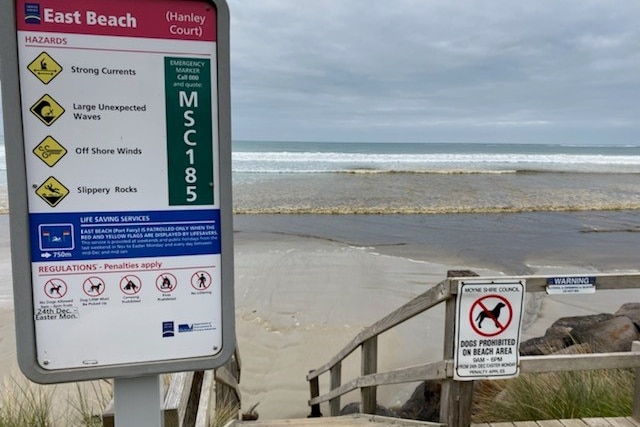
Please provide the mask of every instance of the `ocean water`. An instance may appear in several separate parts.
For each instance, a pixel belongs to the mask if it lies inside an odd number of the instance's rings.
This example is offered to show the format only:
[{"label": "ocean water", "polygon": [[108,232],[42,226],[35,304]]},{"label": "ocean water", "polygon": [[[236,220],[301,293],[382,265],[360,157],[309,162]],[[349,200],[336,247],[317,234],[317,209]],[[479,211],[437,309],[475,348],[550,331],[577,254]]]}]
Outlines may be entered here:
[{"label": "ocean water", "polygon": [[256,142],[237,141],[233,147],[233,165],[234,229],[239,232],[257,232],[276,239],[278,235],[294,235],[343,243],[378,253],[421,261],[437,261],[462,268],[493,268],[509,274],[531,274],[542,271],[563,269],[568,265],[573,273],[591,269],[606,272],[639,270],[640,263],[640,146],[590,146],[535,144],[403,144]]},{"label": "ocean water", "polygon": [[234,209],[238,213],[399,214],[490,212],[569,211],[640,209],[640,145],[614,146],[531,144],[390,143],[254,142],[238,141],[233,144]]}]

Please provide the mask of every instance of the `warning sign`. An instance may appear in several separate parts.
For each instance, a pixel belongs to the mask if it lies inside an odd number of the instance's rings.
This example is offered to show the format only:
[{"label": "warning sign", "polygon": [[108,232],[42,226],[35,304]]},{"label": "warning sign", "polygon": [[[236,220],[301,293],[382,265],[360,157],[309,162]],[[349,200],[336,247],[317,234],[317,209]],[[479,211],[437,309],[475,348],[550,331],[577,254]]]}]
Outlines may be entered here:
[{"label": "warning sign", "polygon": [[56,62],[48,53],[43,52],[35,58],[27,67],[42,83],[47,84],[63,71],[63,69],[61,65]]},{"label": "warning sign", "polygon": [[36,194],[41,197],[44,201],[52,207],[54,207],[64,198],[69,194],[69,190],[61,183],[55,178],[51,176],[41,185],[35,190]]},{"label": "warning sign", "polygon": [[30,110],[38,119],[47,126],[51,126],[65,111],[63,107],[56,102],[52,97],[46,94],[33,104]]},{"label": "warning sign", "polygon": [[52,168],[68,151],[57,141],[51,136],[47,136],[34,148],[33,153],[45,163]]},{"label": "warning sign", "polygon": [[454,378],[458,380],[469,380],[516,377],[519,373],[519,345],[525,287],[524,280],[512,281],[504,280],[483,282],[477,281],[460,281],[458,287],[457,312],[454,363]]}]

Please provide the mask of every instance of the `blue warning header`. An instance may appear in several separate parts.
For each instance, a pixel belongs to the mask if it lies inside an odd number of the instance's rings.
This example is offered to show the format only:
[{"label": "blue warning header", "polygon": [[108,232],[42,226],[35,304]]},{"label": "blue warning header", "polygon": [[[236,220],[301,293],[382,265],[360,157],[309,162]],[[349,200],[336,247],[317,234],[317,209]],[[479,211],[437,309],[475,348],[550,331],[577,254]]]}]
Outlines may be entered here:
[{"label": "blue warning header", "polygon": [[220,211],[216,209],[205,210],[101,212],[65,213],[38,213],[30,214],[31,255],[33,262],[44,261],[67,261],[97,259],[134,258],[220,254]]}]

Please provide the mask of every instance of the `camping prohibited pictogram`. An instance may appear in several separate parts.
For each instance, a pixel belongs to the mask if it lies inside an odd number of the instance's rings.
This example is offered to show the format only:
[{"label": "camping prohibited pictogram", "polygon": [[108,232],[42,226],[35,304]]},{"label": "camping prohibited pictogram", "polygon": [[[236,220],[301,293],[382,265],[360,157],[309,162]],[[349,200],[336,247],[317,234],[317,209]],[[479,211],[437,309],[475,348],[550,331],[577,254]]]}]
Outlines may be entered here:
[{"label": "camping prohibited pictogram", "polygon": [[142,284],[141,279],[134,275],[126,275],[121,278],[119,285],[121,290],[124,294],[129,296],[137,294],[141,290]]},{"label": "camping prohibited pictogram", "polygon": [[458,294],[456,308],[456,321],[454,365],[454,376],[457,380],[498,379],[513,377],[519,375],[519,345],[525,287],[524,281],[504,279],[487,281],[460,281],[458,285]]}]

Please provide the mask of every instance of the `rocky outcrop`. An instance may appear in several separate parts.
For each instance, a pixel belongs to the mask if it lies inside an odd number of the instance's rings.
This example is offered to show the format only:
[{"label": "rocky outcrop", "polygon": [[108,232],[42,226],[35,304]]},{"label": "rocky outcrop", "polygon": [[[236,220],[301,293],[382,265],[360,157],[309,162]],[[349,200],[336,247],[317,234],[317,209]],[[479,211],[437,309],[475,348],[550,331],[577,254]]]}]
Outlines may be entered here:
[{"label": "rocky outcrop", "polygon": [[520,355],[544,355],[557,353],[575,345],[580,345],[582,349],[588,348],[590,352],[612,352],[629,351],[633,341],[640,339],[640,303],[626,303],[614,314],[605,313],[586,316],[565,317],[558,320],[552,324],[543,337],[537,337],[520,343]]}]

